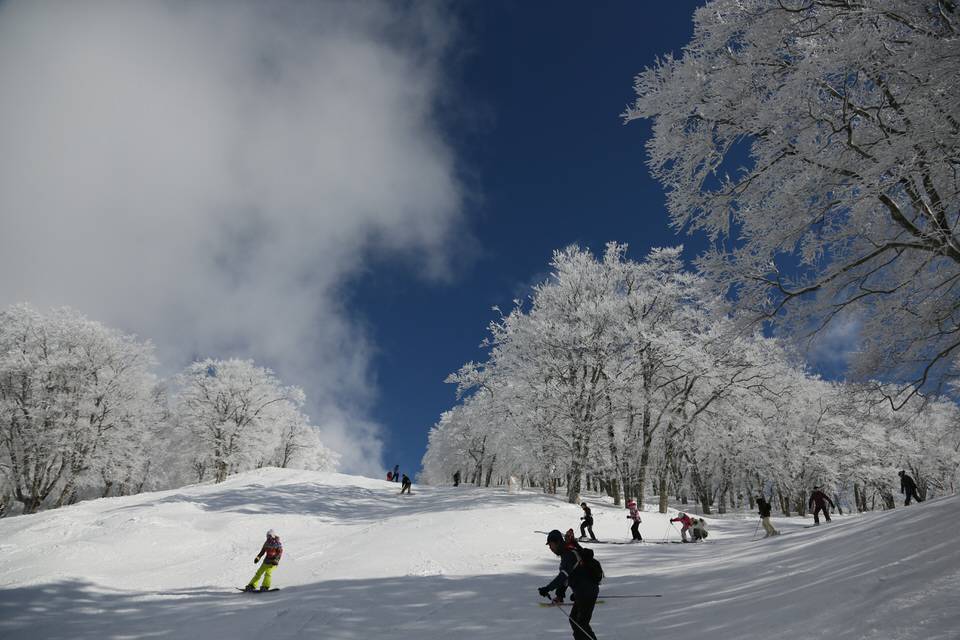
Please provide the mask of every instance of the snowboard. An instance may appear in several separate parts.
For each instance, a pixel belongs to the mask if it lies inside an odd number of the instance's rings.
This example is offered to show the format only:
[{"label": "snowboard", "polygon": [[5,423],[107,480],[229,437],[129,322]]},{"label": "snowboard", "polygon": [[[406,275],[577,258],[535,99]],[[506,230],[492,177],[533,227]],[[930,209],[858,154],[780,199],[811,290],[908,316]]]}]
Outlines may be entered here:
[{"label": "snowboard", "polygon": [[[236,588],[240,591],[246,593],[264,593],[258,589],[251,591],[247,591],[246,589],[242,588]],[[272,587],[266,592],[270,592],[277,591],[280,589],[277,587]]]},{"label": "snowboard", "polygon": [[[575,604],[574,602],[552,603],[554,602],[538,602],[539,606],[544,607],[558,607],[569,606]],[[606,602],[602,599],[598,599],[595,604],[603,604]]]}]

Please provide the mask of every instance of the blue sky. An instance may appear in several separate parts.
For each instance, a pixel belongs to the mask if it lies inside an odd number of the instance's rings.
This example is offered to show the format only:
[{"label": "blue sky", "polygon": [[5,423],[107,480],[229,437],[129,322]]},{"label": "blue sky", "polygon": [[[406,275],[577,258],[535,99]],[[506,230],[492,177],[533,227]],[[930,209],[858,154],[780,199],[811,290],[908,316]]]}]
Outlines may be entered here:
[{"label": "blue sky", "polygon": [[575,242],[599,252],[611,240],[629,243],[633,257],[641,257],[652,247],[683,243],[690,253],[702,246],[697,239],[676,236],[668,226],[662,188],[646,173],[644,145],[649,133],[649,123],[635,122],[625,127],[619,115],[633,98],[632,79],[659,54],[679,51],[692,35],[692,11],[700,3],[684,0],[665,2],[563,2],[559,3],[483,1],[457,4],[461,33],[452,92],[457,111],[445,125],[458,156],[459,169],[472,195],[467,208],[468,258],[459,264],[450,283],[428,282],[392,263],[370,267],[351,287],[350,304],[366,322],[378,350],[372,361],[379,389],[374,418],[386,426],[385,464],[418,471],[429,428],[455,401],[454,388],[442,380],[466,361],[484,358],[479,346],[496,304],[508,309],[513,298],[527,293],[530,285],[544,277],[553,250]]}]

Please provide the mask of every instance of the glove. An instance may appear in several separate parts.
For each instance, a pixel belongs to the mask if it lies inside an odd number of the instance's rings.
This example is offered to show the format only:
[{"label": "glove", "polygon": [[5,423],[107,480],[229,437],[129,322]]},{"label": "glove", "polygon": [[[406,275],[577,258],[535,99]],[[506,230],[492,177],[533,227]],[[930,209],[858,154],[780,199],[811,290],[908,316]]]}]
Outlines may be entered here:
[{"label": "glove", "polygon": [[570,597],[570,601],[573,602],[575,602],[575,593],[572,592]]},{"label": "glove", "polygon": [[580,520],[582,521],[586,519],[585,517],[581,517]]},{"label": "glove", "polygon": [[549,593],[549,591],[546,587],[542,587],[538,589],[538,592],[541,597],[547,597]]},{"label": "glove", "polygon": [[259,563],[260,559],[259,557],[258,557],[254,559],[254,564],[255,564]]}]

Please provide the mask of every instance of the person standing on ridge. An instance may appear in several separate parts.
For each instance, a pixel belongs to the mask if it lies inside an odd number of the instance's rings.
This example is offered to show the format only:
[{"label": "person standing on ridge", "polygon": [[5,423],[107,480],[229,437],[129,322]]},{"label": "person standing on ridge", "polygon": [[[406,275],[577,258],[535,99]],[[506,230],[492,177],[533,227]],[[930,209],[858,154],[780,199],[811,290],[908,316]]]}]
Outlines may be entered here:
[{"label": "person standing on ridge", "polygon": [[910,505],[911,497],[915,498],[918,503],[924,502],[923,500],[918,494],[916,484],[912,477],[903,470],[900,470],[898,474],[901,480],[901,493],[905,495],[905,501],[904,506]]},{"label": "person standing on ridge", "polygon": [[410,494],[411,486],[411,482],[407,475],[403,473],[402,478],[401,496],[404,493]]},{"label": "person standing on ridge", "polygon": [[830,508],[835,508],[835,504],[823,491],[821,486],[816,486],[808,502],[808,508],[813,510],[814,520],[814,525],[820,525],[818,514],[822,511],[827,522],[831,522],[830,512],[827,506],[829,502]]},{"label": "person standing on ridge", "polygon": [[764,528],[766,533],[765,538],[772,536],[779,535],[779,531],[774,528],[770,521],[771,511],[771,504],[767,502],[764,496],[761,494],[756,497],[759,514],[763,528]]},{"label": "person standing on ridge", "polygon": [[641,522],[641,518],[639,509],[635,500],[631,499],[627,501],[626,506],[629,510],[629,514],[625,517],[632,519],[633,523],[631,527],[632,540],[636,542],[642,542],[642,537],[639,531],[639,525]]},{"label": "person standing on ridge", "polygon": [[255,591],[257,582],[262,577],[263,579],[259,591],[270,591],[272,573],[278,564],[283,552],[283,548],[279,536],[275,530],[271,529],[266,534],[266,539],[260,551],[257,555],[254,562],[256,565],[260,560],[261,556],[265,556],[262,564],[258,569],[251,581],[245,587],[245,591]]},{"label": "person standing on ridge", "polygon": [[586,502],[584,502],[580,505],[583,510],[585,515],[581,517],[582,522],[580,528],[581,533],[580,538],[582,540],[586,539],[586,531],[589,531],[591,541],[598,541],[593,531],[592,527],[594,520],[590,509]]},{"label": "person standing on ridge", "polygon": [[[538,593],[544,597],[549,597],[550,591],[557,590],[559,598],[553,601],[558,604],[563,600],[559,595],[568,585],[572,591],[573,606],[569,615],[570,624],[575,640],[597,640],[590,623],[599,592],[599,584],[602,574],[598,563],[594,560],[592,550],[565,547],[563,534],[558,530],[551,530],[547,537],[547,544],[555,555],[560,556],[560,569],[558,575],[546,586],[538,589]],[[594,566],[597,572],[591,571]]]},{"label": "person standing on ridge", "polygon": [[393,481],[395,482],[400,482],[399,465],[395,465],[394,469],[393,470]]}]

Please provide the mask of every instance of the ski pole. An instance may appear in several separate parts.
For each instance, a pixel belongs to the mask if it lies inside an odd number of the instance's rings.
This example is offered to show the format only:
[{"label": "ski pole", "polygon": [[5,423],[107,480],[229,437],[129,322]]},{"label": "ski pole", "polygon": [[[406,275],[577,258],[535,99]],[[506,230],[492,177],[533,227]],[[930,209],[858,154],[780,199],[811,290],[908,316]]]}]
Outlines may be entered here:
[{"label": "ski pole", "polygon": [[671,524],[668,520],[668,524],[663,535],[663,536],[662,540],[667,541],[667,537]]},{"label": "ski pole", "polygon": [[577,621],[573,619],[571,615],[559,607],[553,607],[559,610],[567,617],[571,624],[575,625],[587,638],[594,638],[596,637],[593,633],[588,633]]},{"label": "ski pole", "polygon": [[762,518],[761,520],[758,520],[758,522],[751,540],[752,541],[756,539],[756,536],[759,529],[760,523],[762,522]]},{"label": "ski pole", "polygon": [[662,597],[662,594],[644,594],[642,595],[604,595],[599,599],[612,598],[649,598]]}]

